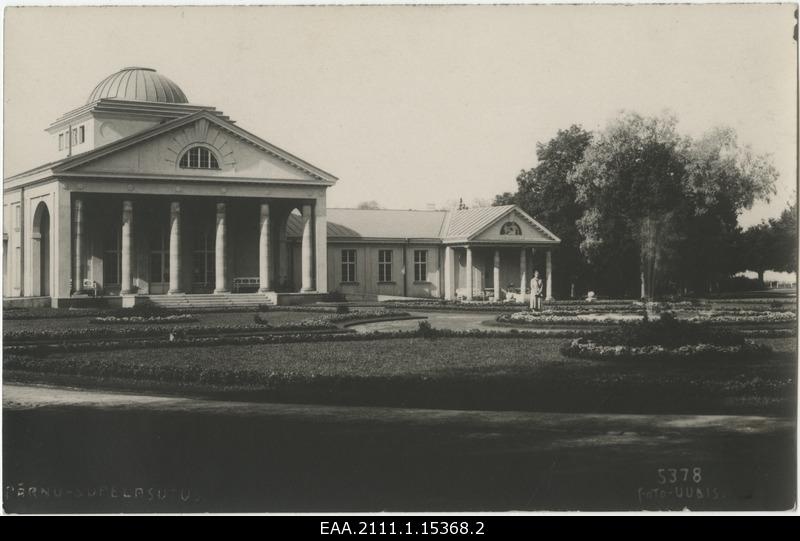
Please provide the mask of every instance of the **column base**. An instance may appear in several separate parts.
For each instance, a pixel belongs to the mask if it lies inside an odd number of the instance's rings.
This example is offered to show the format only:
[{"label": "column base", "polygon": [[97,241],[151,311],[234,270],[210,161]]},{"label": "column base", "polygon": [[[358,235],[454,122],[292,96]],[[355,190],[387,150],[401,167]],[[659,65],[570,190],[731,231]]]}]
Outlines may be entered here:
[{"label": "column base", "polygon": [[169,289],[167,293],[168,295],[183,294],[184,294],[184,291],[180,289]]},{"label": "column base", "polygon": [[131,289],[127,290],[122,290],[120,293],[121,296],[131,295],[135,295],[136,294],[135,290]]},{"label": "column base", "polygon": [[230,290],[228,289],[216,289],[212,292],[215,294],[223,294],[230,293]]},{"label": "column base", "polygon": [[269,293],[273,291],[273,289],[269,288],[259,288],[258,293]]},{"label": "column base", "polygon": [[301,288],[300,292],[303,293],[310,293],[315,292],[315,289],[310,287],[303,287],[305,288]]},{"label": "column base", "polygon": [[548,297],[546,297],[545,301],[551,301],[555,300],[554,297],[550,296]]}]

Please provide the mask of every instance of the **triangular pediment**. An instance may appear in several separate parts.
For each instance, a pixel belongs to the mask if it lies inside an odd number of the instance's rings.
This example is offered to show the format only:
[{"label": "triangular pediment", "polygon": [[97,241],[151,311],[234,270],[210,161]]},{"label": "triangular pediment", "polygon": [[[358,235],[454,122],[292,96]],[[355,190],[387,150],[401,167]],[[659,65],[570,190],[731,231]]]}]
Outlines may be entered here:
[{"label": "triangular pediment", "polygon": [[471,235],[470,240],[479,241],[508,242],[535,243],[557,243],[561,240],[521,209],[515,207],[495,219],[480,230]]},{"label": "triangular pediment", "polygon": [[[208,177],[258,179],[285,181],[333,183],[337,178],[320,169],[222,119],[204,111],[165,123],[161,125],[72,158],[60,165],[57,172],[122,175]],[[219,168],[208,169],[184,168],[179,165],[184,153],[197,145],[211,151]]]}]

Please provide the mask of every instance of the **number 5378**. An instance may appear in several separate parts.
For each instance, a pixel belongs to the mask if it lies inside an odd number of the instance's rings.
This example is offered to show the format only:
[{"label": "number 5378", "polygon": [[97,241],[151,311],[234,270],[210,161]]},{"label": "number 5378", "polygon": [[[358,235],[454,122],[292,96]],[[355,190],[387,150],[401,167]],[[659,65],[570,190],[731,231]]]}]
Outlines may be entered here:
[{"label": "number 5378", "polygon": [[687,468],[661,468],[657,470],[659,484],[675,484],[679,482],[692,482],[698,485],[702,480],[702,469],[698,467]]}]

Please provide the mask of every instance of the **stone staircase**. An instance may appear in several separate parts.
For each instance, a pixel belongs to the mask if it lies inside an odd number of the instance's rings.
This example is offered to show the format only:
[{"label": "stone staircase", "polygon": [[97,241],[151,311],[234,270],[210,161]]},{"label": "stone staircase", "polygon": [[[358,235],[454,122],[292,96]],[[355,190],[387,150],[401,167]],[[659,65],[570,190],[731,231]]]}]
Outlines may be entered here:
[{"label": "stone staircase", "polygon": [[224,294],[204,294],[150,295],[146,297],[146,304],[162,308],[179,309],[208,308],[229,308],[256,307],[260,305],[273,305],[273,300],[263,294],[253,293],[244,293],[238,294],[226,293]]}]

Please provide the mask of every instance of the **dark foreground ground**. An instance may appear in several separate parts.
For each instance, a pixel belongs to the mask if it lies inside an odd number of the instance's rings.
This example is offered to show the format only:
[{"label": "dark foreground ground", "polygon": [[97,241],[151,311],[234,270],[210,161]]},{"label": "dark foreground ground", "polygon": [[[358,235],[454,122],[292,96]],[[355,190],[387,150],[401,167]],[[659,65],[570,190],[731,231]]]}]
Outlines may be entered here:
[{"label": "dark foreground ground", "polygon": [[255,512],[372,511],[636,510],[647,509],[738,510],[787,510],[795,502],[794,421],[775,417],[666,415],[610,415],[469,411],[262,404],[151,397],[8,385],[4,388],[4,502],[6,512],[148,512],[251,511]]}]

